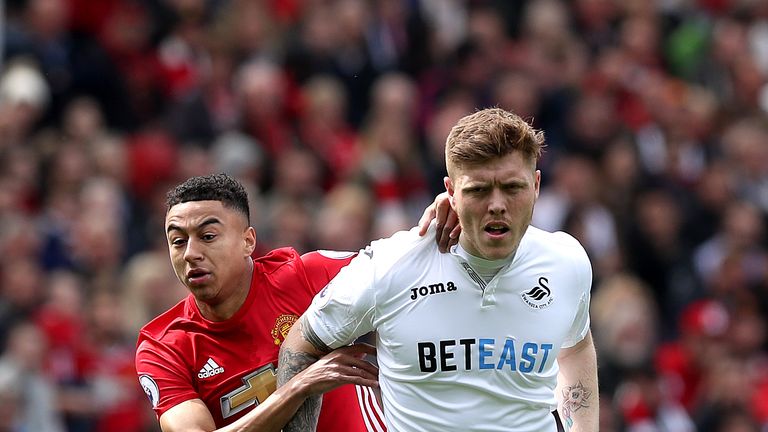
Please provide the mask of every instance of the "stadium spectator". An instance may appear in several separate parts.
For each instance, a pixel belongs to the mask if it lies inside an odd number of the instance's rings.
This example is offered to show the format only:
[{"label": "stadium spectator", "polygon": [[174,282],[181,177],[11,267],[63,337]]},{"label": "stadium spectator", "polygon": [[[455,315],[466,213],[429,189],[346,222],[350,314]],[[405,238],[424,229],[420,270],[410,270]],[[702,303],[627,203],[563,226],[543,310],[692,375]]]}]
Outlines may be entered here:
[{"label": "stadium spectator", "polygon": [[16,398],[19,410],[13,414],[17,422],[11,430],[30,430],[52,432],[66,431],[61,414],[57,407],[57,388],[46,375],[44,368],[47,347],[45,337],[35,325],[27,321],[19,321],[8,332],[8,342],[0,358],[0,378],[2,376],[3,392],[13,391],[12,396]]}]

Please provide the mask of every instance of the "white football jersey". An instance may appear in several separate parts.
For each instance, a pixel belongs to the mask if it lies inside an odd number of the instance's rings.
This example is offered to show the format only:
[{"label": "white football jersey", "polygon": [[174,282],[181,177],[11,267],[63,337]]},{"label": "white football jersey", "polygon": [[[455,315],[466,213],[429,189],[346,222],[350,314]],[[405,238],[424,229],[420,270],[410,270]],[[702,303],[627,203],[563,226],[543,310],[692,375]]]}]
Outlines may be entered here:
[{"label": "white football jersey", "polygon": [[463,258],[454,253],[443,254],[438,251],[433,235],[419,236],[416,228],[373,243],[364,250],[319,293],[305,314],[305,323],[332,349],[349,344],[362,335],[375,330],[382,399],[387,426],[390,431],[515,431],[556,432],[556,422],[550,412],[556,409],[555,389],[558,371],[557,356],[562,348],[573,346],[586,336],[589,328],[589,305],[592,274],[589,259],[577,240],[564,232],[550,233],[530,226],[522,239],[513,260],[488,282],[484,281]]}]

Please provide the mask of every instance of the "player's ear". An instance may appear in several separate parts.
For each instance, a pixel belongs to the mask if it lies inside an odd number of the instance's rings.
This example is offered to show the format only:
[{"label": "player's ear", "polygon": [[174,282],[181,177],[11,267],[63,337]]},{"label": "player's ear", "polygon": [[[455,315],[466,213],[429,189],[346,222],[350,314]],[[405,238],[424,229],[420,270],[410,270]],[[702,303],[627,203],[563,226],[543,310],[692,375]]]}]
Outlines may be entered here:
[{"label": "player's ear", "polygon": [[539,195],[540,190],[541,172],[538,168],[535,172],[535,198],[537,199]]},{"label": "player's ear", "polygon": [[444,185],[449,195],[449,196],[453,196],[454,192],[454,188],[453,183],[450,177],[446,176],[444,178]]},{"label": "player's ear", "polygon": [[250,226],[245,229],[243,240],[244,242],[244,254],[249,257],[254,251],[256,247],[257,241],[256,230]]},{"label": "player's ear", "polygon": [[452,180],[449,176],[445,176],[444,179],[444,185],[449,196],[449,204],[450,202],[452,208],[455,208],[454,203],[454,196],[455,190],[454,185]]}]

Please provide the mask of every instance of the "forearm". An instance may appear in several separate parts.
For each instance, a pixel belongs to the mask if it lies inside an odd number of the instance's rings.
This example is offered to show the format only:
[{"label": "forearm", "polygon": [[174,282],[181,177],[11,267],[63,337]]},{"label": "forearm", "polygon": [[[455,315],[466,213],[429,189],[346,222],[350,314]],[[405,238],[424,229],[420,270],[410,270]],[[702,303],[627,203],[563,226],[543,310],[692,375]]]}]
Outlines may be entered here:
[{"label": "forearm", "polygon": [[[306,340],[303,328],[304,322],[300,319],[292,328],[280,349],[278,361],[277,384],[279,389],[305,369],[316,362],[324,352],[316,349]],[[296,411],[294,416],[284,427],[284,432],[303,431],[314,431],[316,428],[322,402],[322,394],[316,394],[307,397],[302,404]]]},{"label": "forearm", "polygon": [[558,358],[560,369],[556,394],[558,398],[558,410],[563,421],[566,431],[573,432],[594,432],[598,430],[599,418],[599,400],[596,355],[590,332],[584,340],[575,346],[563,352]]},{"label": "forearm", "polygon": [[162,432],[279,432],[282,428],[291,418],[307,396],[311,393],[303,380],[294,380],[274,392],[251,411],[230,425],[217,429],[214,420],[205,404],[200,399],[196,399],[183,402],[164,413],[160,418],[160,424]]},{"label": "forearm", "polygon": [[307,398],[307,394],[302,388],[301,383],[294,382],[290,382],[278,389],[263,402],[246,415],[237,421],[225,427],[217,430],[220,432],[279,432],[282,430],[288,431],[284,427],[291,419]]},{"label": "forearm", "polygon": [[[278,390],[285,388],[284,386],[296,375],[305,369],[313,363],[317,361],[317,357],[315,357],[303,352],[296,352],[288,347],[283,347],[280,351],[277,379]],[[283,430],[284,432],[301,431],[312,431],[316,429],[316,425],[322,402],[322,395],[319,394],[306,397],[301,405],[296,407],[293,418],[288,420]]]}]

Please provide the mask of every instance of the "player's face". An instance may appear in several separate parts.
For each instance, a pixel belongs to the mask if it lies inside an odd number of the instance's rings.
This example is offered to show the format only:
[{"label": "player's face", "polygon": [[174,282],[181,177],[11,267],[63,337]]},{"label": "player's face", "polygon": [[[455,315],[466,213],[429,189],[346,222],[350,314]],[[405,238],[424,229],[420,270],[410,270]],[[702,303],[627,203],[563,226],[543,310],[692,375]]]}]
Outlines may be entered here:
[{"label": "player's face", "polygon": [[502,157],[480,164],[457,167],[454,178],[445,178],[445,184],[451,198],[451,204],[458,216],[462,229],[460,244],[471,254],[485,259],[494,260],[506,258],[514,252],[531,221],[534,205],[539,193],[540,173],[535,167],[535,162],[526,158],[522,153],[516,151]]},{"label": "player's face", "polygon": [[166,216],[165,224],[170,256],[175,273],[179,279],[199,301],[209,304],[216,304],[223,301],[241,285],[248,268],[247,262],[255,246],[255,232],[243,215],[235,210],[224,207],[221,202],[212,200],[180,203],[170,208]]}]

